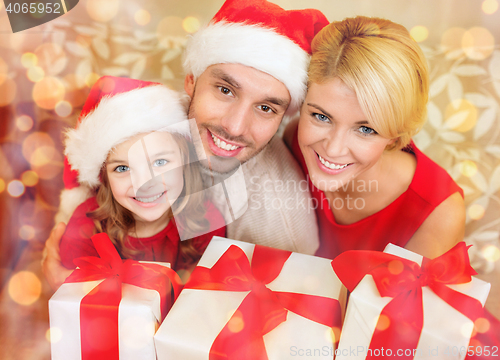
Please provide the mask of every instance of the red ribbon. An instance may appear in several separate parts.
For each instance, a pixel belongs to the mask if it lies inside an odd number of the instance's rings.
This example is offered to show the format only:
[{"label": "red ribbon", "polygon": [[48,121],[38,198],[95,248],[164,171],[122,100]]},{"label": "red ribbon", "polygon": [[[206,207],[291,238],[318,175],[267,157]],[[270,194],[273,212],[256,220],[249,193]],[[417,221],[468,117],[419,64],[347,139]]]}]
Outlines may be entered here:
[{"label": "red ribbon", "polygon": [[[376,349],[391,349],[394,357],[398,349],[412,349],[411,354],[417,347],[423,325],[422,287],[427,286],[444,301],[473,321],[480,317],[483,311],[481,304],[478,300],[451,289],[445,284],[463,284],[471,281],[471,275],[477,274],[471,266],[467,252],[468,248],[464,242],[460,242],[448,252],[439,257],[432,260],[424,257],[421,266],[414,262],[391,254],[372,251],[348,251],[340,255],[332,261],[332,265],[339,278],[349,291],[353,290],[366,274],[371,274],[381,296],[393,298],[382,311],[370,343],[371,351],[365,359],[375,359],[374,353]],[[400,358],[413,359],[413,355],[401,355]]]},{"label": "red ribbon", "polygon": [[[140,263],[133,260],[122,260],[113,244],[106,233],[99,233],[90,238],[101,258],[91,256],[75,259],[74,263],[79,267],[66,279],[66,283],[91,281],[105,279],[82,299],[80,307],[80,324],[82,360],[119,360],[118,319],[118,310],[122,295],[122,283],[130,284],[146,289],[157,290],[160,294],[162,319],[166,314],[169,306],[178,295],[181,289],[181,281],[175,271],[161,265]],[[170,285],[172,286],[174,296],[171,300]]]},{"label": "red ribbon", "polygon": [[212,344],[209,360],[231,359],[246,360],[268,360],[263,338],[264,335],[271,331],[286,320],[287,312],[291,311],[301,316],[330,327],[340,327],[340,306],[338,300],[330,298],[296,293],[272,291],[265,286],[276,278],[280,273],[291,252],[255,245],[251,265],[243,250],[232,244],[212,268],[197,266],[185,288],[191,289],[237,291],[250,291],[231,318]]}]

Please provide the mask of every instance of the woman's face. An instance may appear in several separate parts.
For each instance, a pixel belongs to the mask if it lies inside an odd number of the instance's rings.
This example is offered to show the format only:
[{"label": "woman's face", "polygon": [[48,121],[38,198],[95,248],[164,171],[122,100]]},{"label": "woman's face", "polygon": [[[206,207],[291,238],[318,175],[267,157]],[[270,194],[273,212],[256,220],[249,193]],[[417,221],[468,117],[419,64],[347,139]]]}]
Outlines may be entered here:
[{"label": "woman's face", "polygon": [[335,191],[345,186],[352,180],[359,181],[372,179],[378,162],[386,146],[395,141],[380,136],[368,121],[358,102],[355,92],[350,89],[337,77],[322,84],[311,83],[306,98],[302,107],[298,132],[298,142],[306,163],[313,184],[319,189],[325,191]]},{"label": "woman's face", "polygon": [[172,136],[167,132],[153,132],[146,135],[140,134],[120,144],[111,151],[106,162],[106,169],[110,187],[114,198],[119,204],[132,212],[136,221],[145,222],[150,222],[160,219],[170,208],[172,203],[178,198],[182,191],[184,182],[183,175],[183,158],[178,145]]}]

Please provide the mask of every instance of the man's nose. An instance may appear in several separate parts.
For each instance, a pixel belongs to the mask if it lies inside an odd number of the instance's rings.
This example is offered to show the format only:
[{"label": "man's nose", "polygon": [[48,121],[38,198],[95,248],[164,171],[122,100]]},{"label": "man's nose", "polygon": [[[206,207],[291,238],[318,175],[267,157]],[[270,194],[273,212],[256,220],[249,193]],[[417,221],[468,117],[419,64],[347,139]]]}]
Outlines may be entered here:
[{"label": "man's nose", "polygon": [[222,119],[221,124],[225,131],[229,134],[234,137],[241,136],[248,132],[250,126],[252,122],[252,109],[251,105],[241,102],[232,107]]}]

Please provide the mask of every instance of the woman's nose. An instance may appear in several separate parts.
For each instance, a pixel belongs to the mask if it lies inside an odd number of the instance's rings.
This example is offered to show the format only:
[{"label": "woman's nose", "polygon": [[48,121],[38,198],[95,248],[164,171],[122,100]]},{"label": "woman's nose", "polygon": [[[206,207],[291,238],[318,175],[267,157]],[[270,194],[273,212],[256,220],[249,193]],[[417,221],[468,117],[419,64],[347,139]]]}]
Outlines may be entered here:
[{"label": "woman's nose", "polygon": [[333,159],[339,157],[347,155],[349,152],[348,136],[347,133],[339,129],[333,129],[328,132],[326,137],[324,141],[325,152],[328,157]]}]

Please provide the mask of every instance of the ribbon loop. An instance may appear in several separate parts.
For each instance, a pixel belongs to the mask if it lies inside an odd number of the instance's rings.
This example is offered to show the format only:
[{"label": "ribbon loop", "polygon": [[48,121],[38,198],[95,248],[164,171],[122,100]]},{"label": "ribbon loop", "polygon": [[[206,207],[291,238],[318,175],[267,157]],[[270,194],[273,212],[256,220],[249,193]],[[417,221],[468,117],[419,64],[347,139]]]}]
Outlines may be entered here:
[{"label": "ribbon loop", "polygon": [[[352,291],[366,274],[371,274],[381,296],[393,298],[383,309],[379,317],[376,329],[370,343],[370,349],[391,348],[395,354],[398,349],[416,349],[423,326],[422,287],[427,286],[445,302],[459,311],[473,321],[479,317],[482,312],[482,306],[479,301],[449,288],[446,284],[463,284],[471,281],[476,272],[472,269],[467,252],[468,248],[464,242],[460,242],[446,253],[435,259],[423,258],[422,267],[412,261],[389,254],[373,251],[348,251],[340,255],[332,261],[332,266],[343,283]],[[362,264],[359,269],[353,268],[351,264]],[[402,358],[414,359],[412,355]],[[376,358],[369,355],[366,359]]]},{"label": "ribbon loop", "polygon": [[[278,277],[291,252],[255,245],[251,264],[243,250],[232,244],[210,269],[198,265],[184,289],[224,290],[229,291],[250,291],[226,325],[219,334],[212,345],[209,356],[210,360],[224,359],[229,360],[268,360],[263,339],[263,336],[286,321],[288,310],[326,326],[336,326],[340,328],[340,306],[337,300],[324,297],[302,294],[271,291],[266,285]],[[240,327],[234,325],[238,323]]]},{"label": "ribbon loop", "polygon": [[[157,264],[143,263],[132,260],[122,260],[113,244],[106,233],[98,233],[91,238],[100,258],[91,256],[75,259],[74,263],[78,266],[65,281],[66,283],[104,280],[82,299],[80,316],[82,360],[119,360],[118,337],[118,310],[122,295],[122,287],[123,283],[157,291],[160,295],[160,301],[162,320],[168,310],[170,289],[174,291],[174,301],[179,294],[182,287],[180,277],[171,269]],[[102,336],[95,331],[105,329],[106,336]],[[113,333],[109,334],[111,328]]]}]

